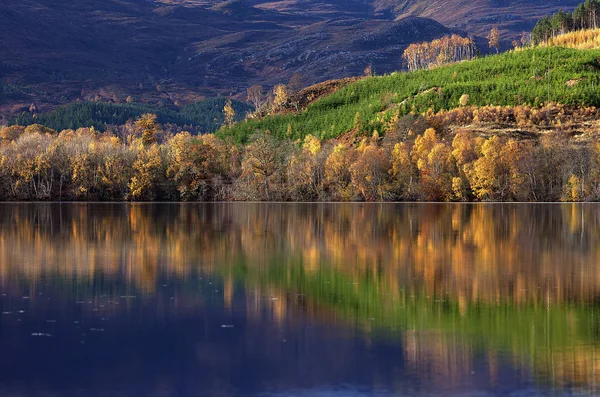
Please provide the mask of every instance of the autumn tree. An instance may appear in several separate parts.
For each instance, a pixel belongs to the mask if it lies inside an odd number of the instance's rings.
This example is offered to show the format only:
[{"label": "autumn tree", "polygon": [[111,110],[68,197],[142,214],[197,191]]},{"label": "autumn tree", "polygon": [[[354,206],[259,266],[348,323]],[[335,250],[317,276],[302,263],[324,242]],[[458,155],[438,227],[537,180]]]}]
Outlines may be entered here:
[{"label": "autumn tree", "polygon": [[534,154],[532,141],[521,141],[513,138],[508,140],[502,154],[503,160],[507,166],[509,173],[509,186],[510,200],[519,201],[528,201],[534,199],[530,195],[532,191],[528,182],[532,182],[528,178],[529,165],[533,163],[527,159],[531,159]]},{"label": "autumn tree", "polygon": [[276,200],[281,199],[284,192],[284,178],[285,174],[284,170],[285,160],[288,152],[287,143],[283,141],[278,140],[269,133],[261,133],[254,136],[249,144],[245,148],[241,164],[241,174],[239,178],[238,190],[237,193],[246,199],[265,200]]},{"label": "autumn tree", "polygon": [[0,137],[1,141],[0,142],[9,143],[16,139],[24,133],[26,128],[23,126],[14,125],[16,126],[5,126],[0,128]]},{"label": "autumn tree", "polygon": [[416,164],[419,174],[419,188],[421,192],[421,196],[426,200],[435,201],[442,201],[449,200],[452,194],[452,164],[451,151],[450,147],[440,140],[434,129],[430,128],[416,138],[411,154],[413,160]]},{"label": "autumn tree", "polygon": [[475,137],[475,134],[466,130],[460,130],[455,136],[452,142],[452,155],[458,169],[458,175],[453,178],[452,187],[454,195],[457,200],[463,201],[471,197],[471,188],[467,176],[471,171],[473,164],[477,159],[484,139]]},{"label": "autumn tree", "polygon": [[475,54],[475,46],[472,39],[463,37],[456,35],[450,35],[429,42],[417,43],[412,44],[405,49],[403,56],[410,71],[429,68],[455,62],[472,59]]},{"label": "autumn tree", "polygon": [[284,107],[288,100],[288,91],[286,86],[282,84],[280,84],[275,86],[273,90],[274,98],[274,105],[279,108]]},{"label": "autumn tree", "polygon": [[187,201],[203,198],[206,190],[205,181],[208,177],[202,164],[202,158],[205,154],[193,149],[193,138],[189,132],[180,132],[171,138],[167,143],[168,157],[169,155],[167,173],[168,177],[175,182],[178,191],[181,199]]},{"label": "autumn tree", "polygon": [[475,161],[478,157],[478,152],[482,143],[478,140],[473,132],[466,130],[459,130],[457,134],[454,136],[452,144],[453,149],[452,154],[458,167],[462,168]]},{"label": "autumn tree", "polygon": [[129,198],[136,200],[153,200],[159,198],[164,198],[159,193],[163,188],[166,183],[166,164],[161,146],[154,144],[139,151],[133,164],[133,175],[129,183]]},{"label": "autumn tree", "polygon": [[287,183],[290,194],[293,199],[301,201],[318,199],[322,193],[322,186],[324,171],[320,158],[322,146],[321,141],[313,135],[309,134],[305,138],[300,149],[290,156],[287,169]]},{"label": "autumn tree", "polygon": [[526,181],[522,166],[523,146],[517,141],[513,139],[506,140],[497,136],[493,136],[485,141],[481,148],[481,156],[473,163],[473,167],[468,169],[467,175],[474,194],[480,200],[506,201],[513,200],[520,200],[526,193],[525,186]]},{"label": "autumn tree", "polygon": [[[87,191],[83,192],[88,186],[83,187],[81,183],[85,178],[84,174],[89,175],[84,168],[80,170],[78,160],[82,159],[88,152],[97,138],[94,132],[87,128],[81,128],[75,131],[69,130],[63,131],[59,134],[55,143],[57,147],[55,154],[60,155],[53,163],[58,169],[62,177],[59,183],[59,194],[62,198],[64,188],[69,188],[68,195],[70,199],[81,198],[87,198]],[[97,170],[89,170],[91,174]]]},{"label": "autumn tree", "polygon": [[368,201],[383,201],[389,190],[389,175],[388,171],[390,167],[389,160],[383,148],[378,146],[376,141],[370,143],[361,145],[358,149],[356,158],[350,167],[350,172],[353,189],[364,199]]},{"label": "autumn tree", "polygon": [[300,96],[298,95],[304,86],[304,78],[301,74],[296,72],[291,77],[289,82],[287,86],[288,99],[291,105],[298,111],[300,103]]},{"label": "autumn tree", "polygon": [[55,199],[62,200],[65,196],[69,198],[68,188],[71,181],[71,169],[70,160],[73,152],[72,147],[72,141],[75,131],[71,130],[64,130],[51,142],[50,159],[53,169],[53,177],[55,178],[53,198]]},{"label": "autumn tree", "polygon": [[467,170],[467,175],[474,194],[480,200],[486,200],[502,199],[506,197],[508,188],[505,167],[501,160],[501,153],[504,143],[499,137],[495,136],[484,142],[481,149],[481,156],[474,162],[473,167]]},{"label": "autumn tree", "polygon": [[235,111],[232,105],[232,103],[231,99],[228,99],[225,104],[223,109],[224,123],[227,127],[231,127],[234,124],[235,120]]},{"label": "autumn tree", "polygon": [[568,139],[562,135],[555,134],[553,135],[544,135],[535,143],[531,141],[522,145],[523,146],[520,150],[520,172],[525,176],[525,186],[527,193],[525,200],[544,201],[556,201],[560,200],[563,192],[563,187],[569,177],[573,171],[574,158],[578,157],[577,152],[568,142]]},{"label": "autumn tree", "polygon": [[414,191],[414,184],[415,168],[411,160],[410,149],[406,142],[396,143],[391,154],[391,167],[388,172],[392,177],[391,190],[397,198],[405,200],[411,199]]},{"label": "autumn tree", "polygon": [[157,141],[157,135],[159,128],[156,122],[157,116],[156,114],[147,113],[142,115],[136,120],[135,125],[137,129],[141,132],[141,137],[143,145],[151,145]]},{"label": "autumn tree", "polygon": [[54,130],[43,125],[37,124],[32,124],[27,126],[23,132],[25,134],[42,134],[57,135],[57,131]]},{"label": "autumn tree", "polygon": [[499,52],[500,42],[500,33],[497,27],[493,26],[488,35],[488,42],[489,48],[495,48],[497,54]]},{"label": "autumn tree", "polygon": [[573,174],[572,174],[565,185],[564,193],[563,197],[563,201],[576,202],[584,200],[585,194],[584,185],[582,179]]},{"label": "autumn tree", "polygon": [[97,166],[97,173],[100,180],[98,195],[99,198],[109,200],[121,200],[125,199],[129,190],[129,183],[132,176],[133,164],[135,160],[135,148],[124,145],[117,137],[105,136],[102,140],[96,142],[92,150],[93,157],[98,161]]},{"label": "autumn tree", "polygon": [[351,174],[349,170],[355,156],[355,151],[341,142],[335,146],[333,150],[327,158],[325,164],[325,183],[333,200],[347,201],[351,199],[352,193],[350,184],[351,182]]},{"label": "autumn tree", "polygon": [[80,152],[71,158],[71,174],[74,197],[90,200],[98,199],[97,195],[101,188],[101,177],[99,172],[99,159],[93,153],[85,152]]},{"label": "autumn tree", "polygon": [[167,170],[167,174],[174,182],[181,198],[186,201],[214,199],[216,195],[215,188],[215,180],[221,177],[227,177],[230,165],[230,161],[226,144],[211,134],[195,138],[185,131],[174,136],[168,141],[169,163]]},{"label": "autumn tree", "polygon": [[31,199],[38,200],[51,198],[51,194],[54,181],[50,160],[49,149],[51,145],[52,137],[48,134],[42,134],[38,132],[25,133],[12,143],[5,153],[5,160],[2,165],[10,172],[11,178],[10,184],[13,196],[19,199]]}]

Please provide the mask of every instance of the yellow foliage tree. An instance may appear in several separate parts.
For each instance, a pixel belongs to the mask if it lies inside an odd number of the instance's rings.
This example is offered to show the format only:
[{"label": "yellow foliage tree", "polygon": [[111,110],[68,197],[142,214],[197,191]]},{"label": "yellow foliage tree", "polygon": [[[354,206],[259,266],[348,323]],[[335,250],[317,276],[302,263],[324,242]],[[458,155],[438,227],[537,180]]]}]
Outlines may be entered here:
[{"label": "yellow foliage tree", "polygon": [[474,194],[479,200],[495,200],[502,201],[518,199],[519,200],[526,196],[527,192],[525,189],[525,176],[520,167],[522,156],[523,146],[513,139],[506,141],[497,136],[493,136],[485,141],[481,148],[481,156],[467,170],[467,176]]},{"label": "yellow foliage tree", "polygon": [[288,91],[286,86],[282,84],[280,84],[275,86],[273,90],[274,98],[274,103],[276,107],[284,107],[288,100]]},{"label": "yellow foliage tree", "polygon": [[490,48],[494,48],[496,49],[496,53],[498,53],[500,45],[500,33],[497,27],[493,26],[488,35],[488,43]]},{"label": "yellow foliage tree", "polygon": [[391,154],[391,169],[388,171],[393,178],[392,183],[393,190],[400,199],[410,199],[413,191],[413,183],[414,169],[413,164],[411,161],[410,150],[405,142],[401,142],[395,144]]},{"label": "yellow foliage tree", "polygon": [[452,176],[451,172],[452,160],[450,148],[444,143],[440,141],[434,129],[430,128],[421,135],[416,138],[411,154],[414,162],[415,162],[420,175],[419,184],[422,197],[426,200],[440,201],[447,200],[452,196]]},{"label": "yellow foliage tree", "polygon": [[134,174],[129,183],[129,197],[135,200],[152,200],[156,198],[156,193],[158,189],[158,185],[164,178],[166,170],[165,169],[160,146],[155,143],[146,149],[142,149],[137,155],[136,159],[133,165]]},{"label": "yellow foliage tree", "polygon": [[305,200],[318,198],[322,190],[323,171],[318,158],[322,148],[321,141],[316,137],[310,134],[305,137],[300,153],[293,155],[289,161],[288,172],[288,185],[291,193],[294,199]]},{"label": "yellow foliage tree", "polygon": [[581,178],[577,177],[576,175],[572,174],[569,178],[567,182],[565,187],[565,191],[563,197],[563,201],[576,202],[581,201],[585,198],[584,189],[584,185],[582,182]]},{"label": "yellow foliage tree", "polygon": [[156,122],[157,116],[156,114],[147,113],[142,115],[135,123],[136,127],[141,131],[142,143],[145,145],[151,145],[157,141],[157,133],[159,128]]},{"label": "yellow foliage tree", "polygon": [[168,149],[170,158],[166,173],[174,181],[181,198],[185,201],[214,199],[222,193],[214,190],[223,187],[214,180],[218,176],[227,178],[230,170],[229,151],[227,145],[212,134],[203,135],[197,138],[192,137],[188,132],[182,132],[171,138],[168,143]]},{"label": "yellow foliage tree", "polygon": [[304,141],[303,146],[302,145],[303,150],[309,153],[313,156],[315,156],[321,149],[321,141],[316,137],[311,134],[309,134],[305,137]]},{"label": "yellow foliage tree", "polygon": [[349,167],[352,161],[354,154],[354,150],[341,143],[334,147],[333,151],[328,157],[325,163],[325,182],[329,189],[331,195],[334,200],[348,201],[351,197],[351,188],[350,190],[351,175],[349,171]]},{"label": "yellow foliage tree", "polygon": [[228,99],[223,109],[224,122],[227,127],[231,127],[234,123],[236,114],[234,109],[232,103],[231,99]]}]

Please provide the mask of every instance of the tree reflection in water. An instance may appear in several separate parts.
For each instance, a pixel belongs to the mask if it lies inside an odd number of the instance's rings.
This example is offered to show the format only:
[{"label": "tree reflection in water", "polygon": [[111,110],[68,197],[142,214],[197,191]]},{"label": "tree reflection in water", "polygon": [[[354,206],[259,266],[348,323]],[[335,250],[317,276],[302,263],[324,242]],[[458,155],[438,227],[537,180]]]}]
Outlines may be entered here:
[{"label": "tree reflection in water", "polygon": [[[31,343],[31,333],[48,333],[66,349],[75,340],[84,347],[90,337],[103,338],[120,347],[121,365],[98,376],[118,375],[121,385],[152,371],[154,360],[188,365],[167,373],[160,371],[148,381],[153,391],[162,387],[168,395],[188,395],[199,386],[187,376],[190,368],[205,372],[205,386],[216,395],[236,395],[266,390],[285,391],[290,387],[327,387],[353,380],[378,390],[432,392],[443,390],[504,390],[509,383],[526,389],[530,381],[542,389],[599,392],[598,301],[600,286],[600,213],[596,205],[578,204],[241,204],[0,204],[0,271],[3,315],[0,319],[0,342],[9,357],[34,357],[39,346]],[[0,380],[6,392],[23,391],[5,375]],[[109,360],[90,346],[85,354],[108,364]],[[166,349],[144,354],[144,345]],[[61,378],[58,365],[51,371],[37,370]],[[63,357],[63,367],[72,368],[77,364]],[[48,360],[54,356],[51,347],[46,353]],[[32,380],[22,374],[15,379]],[[177,378],[186,386],[175,386]]]}]

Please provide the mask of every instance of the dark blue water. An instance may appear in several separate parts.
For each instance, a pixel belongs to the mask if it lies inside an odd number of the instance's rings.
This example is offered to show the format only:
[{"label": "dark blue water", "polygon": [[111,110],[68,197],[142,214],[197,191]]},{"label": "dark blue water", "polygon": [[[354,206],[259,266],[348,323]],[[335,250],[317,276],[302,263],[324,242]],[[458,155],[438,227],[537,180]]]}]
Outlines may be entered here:
[{"label": "dark blue water", "polygon": [[[572,222],[579,221],[582,210],[556,206],[545,208],[545,218],[527,215],[532,209],[501,208],[368,206],[170,205],[2,205],[0,217],[0,396],[518,396],[594,394],[597,359],[596,277],[598,263],[594,217],[583,209],[588,225],[573,229]],[[545,222],[568,229],[548,231]],[[474,293],[474,285],[488,286]],[[527,257],[525,263],[508,262]]]}]

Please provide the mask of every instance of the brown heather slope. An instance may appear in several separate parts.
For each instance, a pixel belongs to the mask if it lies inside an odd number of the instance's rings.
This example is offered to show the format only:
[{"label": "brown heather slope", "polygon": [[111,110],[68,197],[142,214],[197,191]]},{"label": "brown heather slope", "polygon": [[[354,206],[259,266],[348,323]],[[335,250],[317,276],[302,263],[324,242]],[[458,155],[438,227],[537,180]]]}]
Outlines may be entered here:
[{"label": "brown heather slope", "polygon": [[561,9],[572,10],[582,1],[578,0],[549,1],[539,0],[386,0],[356,0],[349,2],[342,0],[333,1],[313,0],[253,0],[258,8],[296,13],[305,13],[308,7],[321,13],[361,12],[365,15],[400,19],[409,16],[419,16],[433,19],[448,27],[460,29],[479,35],[485,35],[493,25],[498,25],[504,33],[507,46],[511,39],[519,35],[523,30],[530,31],[538,19],[543,16],[557,11]]},{"label": "brown heather slope", "polygon": [[237,0],[211,6],[173,0],[169,3],[137,0],[77,0],[4,0],[0,4],[0,115],[8,115],[28,110],[33,102],[39,111],[70,101],[100,99],[122,103],[130,95],[135,101],[176,105],[197,100],[203,96],[234,95],[242,96],[248,86],[255,84],[272,85],[287,82],[293,73],[302,73],[306,85],[329,79],[360,75],[366,65],[371,64],[377,72],[388,72],[402,67],[401,55],[404,48],[414,41],[429,40],[450,32],[432,19],[408,18],[398,21],[380,19],[368,20],[341,14],[334,19],[327,19],[315,14],[296,15],[255,8],[248,3]]},{"label": "brown heather slope", "polygon": [[[433,19],[461,28],[483,33],[501,18],[504,31],[514,34],[530,26],[534,17],[563,7],[572,8],[578,0],[554,1],[468,2],[461,0],[440,1],[390,0],[230,0],[225,2],[209,0],[4,0],[0,2],[0,116],[7,116],[28,110],[33,103],[39,111],[76,100],[102,100],[122,102],[130,95],[135,101],[168,105],[189,103],[205,96],[232,95],[242,99],[247,86],[259,83],[266,87],[287,82],[293,73],[302,73],[306,85],[328,80],[361,75],[365,66],[371,63],[376,74],[386,73],[403,67],[401,53],[412,42],[431,40],[458,30],[447,28]],[[480,49],[488,50],[484,40],[479,40]]]},{"label": "brown heather slope", "polygon": [[[535,0],[430,0],[426,1],[418,0],[374,0],[378,9],[391,11],[398,18],[402,18],[408,15],[415,15],[432,18],[449,27],[467,30],[475,34],[486,35],[492,25],[497,25],[505,34],[505,38],[509,39],[518,35],[523,31],[530,31],[540,17],[556,12],[561,9],[571,11],[582,1],[576,0],[553,1]],[[506,44],[511,44],[508,40]]]}]

